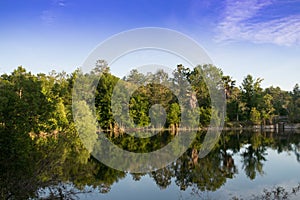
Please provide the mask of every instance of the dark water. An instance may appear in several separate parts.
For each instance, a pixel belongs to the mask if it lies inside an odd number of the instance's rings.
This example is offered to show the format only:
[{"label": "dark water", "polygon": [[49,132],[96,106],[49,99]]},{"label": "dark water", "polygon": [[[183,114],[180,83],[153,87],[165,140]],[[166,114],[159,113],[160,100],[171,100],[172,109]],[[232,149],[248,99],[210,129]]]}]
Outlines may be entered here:
[{"label": "dark water", "polygon": [[[300,134],[291,132],[283,133],[235,132],[223,132],[213,150],[205,157],[201,159],[196,159],[193,155],[201,145],[200,143],[201,139],[194,142],[190,149],[177,160],[168,166],[157,171],[143,174],[132,174],[119,171],[109,168],[82,152],[78,154],[74,153],[66,155],[63,161],[59,162],[55,165],[56,181],[58,177],[60,180],[51,186],[43,183],[52,178],[53,171],[40,175],[40,186],[35,193],[40,198],[53,198],[61,195],[63,199],[73,198],[78,199],[111,199],[116,200],[120,199],[143,200],[154,199],[158,200],[173,199],[231,199],[236,197],[240,199],[259,199],[263,194],[264,189],[271,190],[280,185],[288,194],[288,199],[300,199],[300,193],[292,194],[292,188],[296,187],[300,181]],[[51,191],[53,196],[49,197]]]}]

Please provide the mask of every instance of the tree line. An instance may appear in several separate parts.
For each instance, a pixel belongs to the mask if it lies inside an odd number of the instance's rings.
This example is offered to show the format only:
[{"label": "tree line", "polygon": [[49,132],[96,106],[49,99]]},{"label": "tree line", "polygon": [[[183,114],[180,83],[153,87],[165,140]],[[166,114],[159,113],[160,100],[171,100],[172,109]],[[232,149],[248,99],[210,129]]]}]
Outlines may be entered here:
[{"label": "tree line", "polygon": [[[180,125],[181,115],[200,115],[198,123],[203,127],[207,126],[210,122],[211,116],[214,116],[214,110],[211,105],[210,92],[206,84],[206,80],[203,76],[205,71],[213,71],[220,76],[222,80],[221,84],[226,98],[226,122],[238,122],[244,124],[274,124],[279,116],[286,116],[291,123],[300,123],[300,88],[297,83],[291,91],[284,91],[277,87],[261,88],[262,79],[247,75],[240,86],[236,86],[236,82],[229,76],[225,76],[221,70],[211,65],[198,66],[192,70],[179,64],[171,76],[162,70],[152,73],[145,74],[133,69],[129,74],[121,79],[113,75],[104,61],[98,61],[96,66],[90,74],[82,74],[83,72],[77,70],[71,74],[52,72],[48,75],[41,73],[36,75],[26,71],[23,67],[19,67],[10,74],[2,74],[0,78],[0,124],[1,128],[16,129],[20,128],[24,131],[33,134],[41,133],[54,134],[72,125],[72,88],[77,76],[97,77],[101,76],[96,87],[94,103],[95,103],[97,120],[101,128],[105,130],[119,130],[122,126],[129,127],[133,123],[141,127],[145,126],[175,128]],[[127,102],[122,96],[128,95],[128,88],[134,91]],[[183,87],[179,84],[186,81],[190,84],[190,91],[186,92],[188,87]],[[196,113],[189,113],[188,107],[196,107]],[[162,117],[166,118],[165,125],[159,122]],[[115,118],[121,119],[122,125],[116,122]],[[177,88],[175,92],[167,87]],[[115,92],[115,100],[112,101],[113,92]],[[124,108],[129,109],[128,113],[124,113]],[[185,97],[179,102],[180,95]],[[115,89],[115,85],[122,82],[119,86]],[[152,106],[159,103],[161,107]],[[112,106],[115,110],[113,114]],[[193,120],[193,116],[188,117]]]}]

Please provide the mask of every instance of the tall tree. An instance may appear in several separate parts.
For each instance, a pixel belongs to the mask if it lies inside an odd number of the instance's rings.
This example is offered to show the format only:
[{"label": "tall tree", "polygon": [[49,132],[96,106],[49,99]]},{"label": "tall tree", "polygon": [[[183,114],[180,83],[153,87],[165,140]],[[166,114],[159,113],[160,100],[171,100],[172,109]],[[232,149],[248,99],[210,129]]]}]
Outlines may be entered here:
[{"label": "tall tree", "polygon": [[296,84],[293,89],[293,90],[290,94],[292,98],[291,99],[290,103],[288,105],[287,109],[289,113],[289,120],[294,123],[299,123],[300,121],[300,89],[299,84]]},{"label": "tall tree", "polygon": [[250,113],[252,108],[258,108],[259,103],[261,102],[262,94],[263,89],[262,89],[260,85],[263,80],[264,79],[259,78],[255,79],[250,75],[247,75],[244,79],[240,88],[242,92],[241,97],[242,103],[243,101],[246,105],[245,115],[245,119],[250,119]]}]

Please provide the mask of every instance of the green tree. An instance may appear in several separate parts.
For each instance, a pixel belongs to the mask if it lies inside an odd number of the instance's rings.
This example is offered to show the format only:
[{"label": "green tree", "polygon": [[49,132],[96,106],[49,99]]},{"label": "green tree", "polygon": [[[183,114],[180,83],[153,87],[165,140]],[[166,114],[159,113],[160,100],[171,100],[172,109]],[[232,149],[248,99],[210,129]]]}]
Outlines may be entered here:
[{"label": "green tree", "polygon": [[261,115],[263,122],[264,126],[266,124],[266,120],[269,124],[272,124],[272,122],[274,114],[275,108],[274,110],[273,103],[273,97],[269,94],[267,94],[263,96],[263,100],[261,110]]},{"label": "green tree", "polygon": [[245,103],[245,107],[246,107],[244,115],[244,119],[247,120],[251,119],[250,118],[250,114],[253,107],[258,108],[260,103],[262,99],[262,90],[263,90],[260,85],[263,80],[264,79],[259,78],[255,79],[250,75],[247,75],[244,79],[240,88],[242,93],[241,94],[241,101]]},{"label": "green tree", "polygon": [[291,99],[290,103],[289,103],[287,108],[289,115],[289,120],[294,123],[299,123],[300,121],[300,88],[298,84],[296,84],[293,89],[293,91],[289,94],[291,95]]},{"label": "green tree", "polygon": [[93,115],[90,109],[84,100],[79,102],[74,102],[73,105],[74,112],[75,116],[74,117],[76,121],[77,130],[79,131],[81,139],[82,139],[86,148],[91,152],[98,137],[97,134],[97,130],[96,119]]},{"label": "green tree", "polygon": [[252,123],[258,125],[256,124],[260,124],[261,120],[261,115],[259,111],[254,107],[252,107],[251,110],[250,115],[250,119]]},{"label": "green tree", "polygon": [[113,118],[111,106],[111,99],[114,87],[119,80],[120,79],[107,72],[104,72],[101,76],[101,77],[98,83],[96,92],[95,97],[95,104],[97,111],[98,122],[103,129],[106,129],[113,130],[114,124],[115,122]]},{"label": "green tree", "polygon": [[271,86],[271,87],[265,89],[265,94],[268,94],[272,96],[272,102],[274,110],[274,115],[281,116],[286,116],[288,115],[287,110],[287,106],[290,101],[290,96],[288,92],[284,91],[283,91],[278,87],[275,88]]},{"label": "green tree", "polygon": [[168,122],[169,126],[173,126],[178,127],[178,125],[180,121],[180,113],[181,113],[179,104],[177,103],[172,103],[169,108],[169,110],[167,116],[167,124]]}]

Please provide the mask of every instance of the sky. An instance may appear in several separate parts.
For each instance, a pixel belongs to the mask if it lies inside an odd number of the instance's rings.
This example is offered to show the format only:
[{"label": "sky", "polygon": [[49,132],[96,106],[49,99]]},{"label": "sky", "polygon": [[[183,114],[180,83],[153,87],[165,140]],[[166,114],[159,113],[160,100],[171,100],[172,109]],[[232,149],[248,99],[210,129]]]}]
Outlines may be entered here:
[{"label": "sky", "polygon": [[[295,84],[300,82],[300,0],[227,0],[223,1],[217,0],[147,0],[114,0],[110,1],[94,0],[28,0],[24,1],[12,0],[0,0],[0,73],[9,73],[21,65],[34,73],[47,73],[53,70],[71,72],[80,66],[97,45],[113,35],[132,29],[146,27],[155,27],[166,28],[178,31],[192,38],[202,46],[217,67],[221,68],[225,75],[229,75],[240,84],[246,75],[250,74],[257,78],[264,78],[262,87],[278,86],[285,90],[292,90]],[[129,71],[131,66],[124,66],[124,71]],[[112,73],[119,73],[113,69]]]}]

